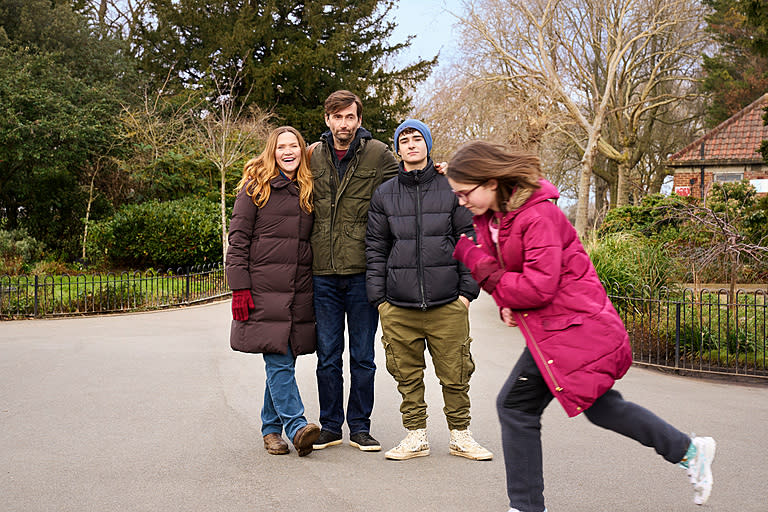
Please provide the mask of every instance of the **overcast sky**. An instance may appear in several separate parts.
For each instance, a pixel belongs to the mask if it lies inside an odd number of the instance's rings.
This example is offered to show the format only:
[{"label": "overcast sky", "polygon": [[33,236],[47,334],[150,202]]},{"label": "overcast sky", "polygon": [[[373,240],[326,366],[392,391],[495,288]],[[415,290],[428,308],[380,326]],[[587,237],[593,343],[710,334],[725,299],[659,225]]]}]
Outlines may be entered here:
[{"label": "overcast sky", "polygon": [[412,63],[420,59],[430,59],[440,52],[440,64],[445,63],[457,52],[456,38],[458,33],[452,28],[457,19],[446,11],[462,14],[461,0],[421,0],[417,1],[400,0],[397,7],[393,11],[393,20],[397,23],[397,27],[392,36],[391,42],[402,42],[409,35],[415,35],[410,48],[403,52],[397,59],[398,67]]}]

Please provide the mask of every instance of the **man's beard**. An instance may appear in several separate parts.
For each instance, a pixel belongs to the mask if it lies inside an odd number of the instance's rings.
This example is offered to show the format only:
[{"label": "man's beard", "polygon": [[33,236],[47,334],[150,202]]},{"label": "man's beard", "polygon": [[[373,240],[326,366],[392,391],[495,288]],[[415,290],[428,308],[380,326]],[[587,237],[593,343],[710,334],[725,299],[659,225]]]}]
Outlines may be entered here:
[{"label": "man's beard", "polygon": [[354,137],[355,132],[350,130],[346,132],[338,131],[333,133],[334,139],[339,142],[345,144],[350,143]]}]

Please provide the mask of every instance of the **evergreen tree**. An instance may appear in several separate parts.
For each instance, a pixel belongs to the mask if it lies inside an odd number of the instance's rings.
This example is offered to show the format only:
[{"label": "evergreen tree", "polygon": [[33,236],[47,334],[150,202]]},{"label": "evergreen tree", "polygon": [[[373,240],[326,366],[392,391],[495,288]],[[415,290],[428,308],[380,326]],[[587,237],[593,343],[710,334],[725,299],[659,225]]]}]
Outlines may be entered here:
[{"label": "evergreen tree", "polygon": [[137,31],[133,42],[143,70],[153,79],[158,88],[171,76],[171,86],[177,89],[203,87],[205,91],[214,91],[212,76],[221,84],[235,77],[241,78],[228,89],[238,99],[253,103],[276,114],[279,122],[296,126],[309,141],[317,139],[324,130],[322,103],[329,94],[338,89],[348,89],[359,95],[364,103],[363,123],[375,136],[385,142],[411,107],[410,87],[426,78],[437,60],[421,61],[401,69],[390,69],[390,59],[411,43],[407,42],[390,45],[385,41],[396,24],[387,19],[395,0],[330,0],[326,2],[302,2],[251,0],[150,0],[148,23]]},{"label": "evergreen tree", "polygon": [[75,256],[82,230],[87,200],[85,189],[87,170],[96,159],[103,157],[113,150],[124,88],[133,81],[131,69],[122,46],[116,42],[94,36],[84,18],[70,8],[69,3],[46,0],[0,0],[0,227],[7,229],[25,228],[35,238],[44,242],[52,255],[66,258]]},{"label": "evergreen tree", "polygon": [[707,19],[709,27],[719,45],[717,53],[710,57],[705,55],[703,64],[705,75],[703,89],[711,94],[711,99],[707,109],[707,124],[713,126],[725,120],[768,91],[768,39],[765,34],[768,29],[768,7],[763,1],[753,0],[704,0],[707,5],[712,8],[712,13]]}]

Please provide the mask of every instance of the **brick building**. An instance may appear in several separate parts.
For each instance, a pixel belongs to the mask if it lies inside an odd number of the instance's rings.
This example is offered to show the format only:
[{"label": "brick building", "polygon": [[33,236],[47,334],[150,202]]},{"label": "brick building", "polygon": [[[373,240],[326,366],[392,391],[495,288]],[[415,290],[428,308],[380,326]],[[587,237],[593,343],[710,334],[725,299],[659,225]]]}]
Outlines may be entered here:
[{"label": "brick building", "polygon": [[768,105],[768,94],[766,94],[678,152],[668,158],[667,164],[674,169],[674,193],[684,196],[702,197],[701,184],[703,180],[705,195],[713,182],[729,182],[749,179],[760,195],[768,194],[768,168],[759,151],[762,140],[768,140],[768,129],[763,120],[764,110]]}]

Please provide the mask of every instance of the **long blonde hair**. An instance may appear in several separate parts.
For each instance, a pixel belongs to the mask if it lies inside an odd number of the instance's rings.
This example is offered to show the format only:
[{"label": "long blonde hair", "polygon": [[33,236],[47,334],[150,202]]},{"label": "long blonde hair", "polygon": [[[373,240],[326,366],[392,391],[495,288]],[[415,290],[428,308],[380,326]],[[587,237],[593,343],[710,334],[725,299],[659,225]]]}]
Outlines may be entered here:
[{"label": "long blonde hair", "polygon": [[244,166],[243,176],[237,186],[236,192],[246,186],[246,192],[253,200],[254,204],[260,208],[264,206],[269,199],[271,191],[270,182],[279,175],[279,169],[275,157],[278,137],[284,133],[291,133],[296,136],[301,150],[301,158],[295,177],[299,190],[299,200],[300,206],[307,214],[313,211],[312,203],[313,185],[312,174],[309,167],[308,155],[304,138],[296,129],[290,126],[282,126],[273,130],[268,136],[265,147],[260,155],[248,161]]},{"label": "long blonde hair", "polygon": [[540,187],[539,180],[543,177],[539,159],[535,154],[518,148],[508,147],[483,141],[473,141],[463,145],[449,162],[446,175],[455,181],[470,184],[482,184],[492,179],[498,180],[497,202],[503,212],[516,210]]}]

